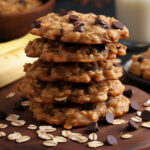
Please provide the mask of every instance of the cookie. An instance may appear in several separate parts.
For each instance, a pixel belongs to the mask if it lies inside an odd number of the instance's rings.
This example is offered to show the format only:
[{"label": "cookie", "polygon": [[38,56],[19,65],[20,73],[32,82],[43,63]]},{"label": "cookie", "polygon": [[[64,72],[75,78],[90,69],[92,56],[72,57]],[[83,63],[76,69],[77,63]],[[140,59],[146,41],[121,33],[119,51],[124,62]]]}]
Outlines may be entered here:
[{"label": "cookie", "polygon": [[79,104],[90,102],[98,102],[105,101],[107,100],[109,96],[115,96],[119,95],[123,92],[125,88],[123,84],[118,80],[111,80],[99,82],[82,83],[61,82],[43,82],[26,76],[23,80],[19,82],[18,87],[19,90],[21,91],[22,95],[37,102],[42,103],[56,103],[70,101],[76,103],[81,103]]},{"label": "cookie", "polygon": [[67,105],[66,103],[65,105],[61,104],[42,104],[32,101],[31,101],[30,105],[30,109],[33,113],[35,118],[39,121],[46,122],[52,125],[63,125],[63,127],[67,129],[71,129],[73,127],[78,127],[85,126],[92,122],[96,122],[99,120],[105,119],[104,118],[106,113],[109,112],[113,113],[115,117],[120,116],[129,111],[129,103],[130,103],[129,99],[122,95],[118,95],[120,96],[110,97],[110,101],[102,102],[94,104],[87,103],[83,105],[79,104],[72,104],[74,103]]},{"label": "cookie", "polygon": [[122,67],[120,67],[114,66],[114,64],[108,61],[100,63],[53,63],[47,64],[49,63],[43,63],[43,62],[38,60],[32,64],[26,64],[24,68],[25,68],[24,71],[26,72],[27,76],[29,76],[35,79],[39,79],[43,81],[66,81],[70,82],[87,83],[93,81],[101,81],[108,80],[119,79],[123,74],[123,72]]},{"label": "cookie", "polygon": [[150,48],[145,52],[141,53],[137,55],[133,55],[132,58],[132,63],[129,69],[130,72],[134,75],[138,77],[141,77],[147,80],[150,80]]},{"label": "cookie", "polygon": [[31,31],[31,33],[52,40],[58,40],[69,43],[93,44],[98,44],[114,42],[118,42],[119,39],[127,38],[129,37],[129,33],[127,27],[125,27],[122,23],[115,19],[110,17],[107,17],[103,15],[96,15],[92,13],[84,14],[73,11],[70,11],[65,14],[61,14],[51,13],[34,21],[33,26],[34,27]]},{"label": "cookie", "polygon": [[0,0],[0,14],[4,15],[15,14],[26,12],[30,10],[38,7],[42,5],[42,1],[40,0]]},{"label": "cookie", "polygon": [[115,59],[117,55],[118,56],[122,56],[126,54],[126,49],[127,47],[119,43],[111,43],[96,45],[87,45],[64,43],[57,41],[52,41],[44,39],[40,38],[42,39],[36,39],[33,41],[29,42],[25,50],[27,56],[30,57],[40,57],[41,60],[47,62],[91,62],[102,61],[108,59]]}]

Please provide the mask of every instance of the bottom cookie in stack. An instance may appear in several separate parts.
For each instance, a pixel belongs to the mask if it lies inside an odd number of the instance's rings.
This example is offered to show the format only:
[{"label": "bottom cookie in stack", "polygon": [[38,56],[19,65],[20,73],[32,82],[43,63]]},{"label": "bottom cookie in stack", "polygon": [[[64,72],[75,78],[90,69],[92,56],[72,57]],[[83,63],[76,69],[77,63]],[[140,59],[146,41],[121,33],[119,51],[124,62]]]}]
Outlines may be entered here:
[{"label": "bottom cookie in stack", "polygon": [[86,126],[91,122],[96,122],[100,120],[104,119],[106,113],[109,112],[113,113],[115,117],[120,116],[127,112],[128,112],[130,103],[129,99],[122,95],[124,88],[123,84],[118,80],[109,80],[100,82],[82,83],[57,82],[45,82],[38,80],[32,78],[28,76],[24,76],[26,77],[19,83],[18,87],[22,94],[27,97],[31,101],[30,106],[30,110],[34,113],[34,117],[39,121],[44,121],[50,124],[55,125],[63,125],[67,129],[74,127]]},{"label": "bottom cookie in stack", "polygon": [[52,125],[63,125],[63,127],[67,129],[71,129],[73,127],[78,127],[85,126],[92,122],[96,122],[104,119],[106,113],[109,112],[113,113],[114,117],[120,116],[128,112],[129,106],[129,99],[122,95],[118,95],[120,96],[110,97],[110,100],[104,102],[94,103],[77,104],[75,103],[55,104],[43,104],[33,101],[31,101],[30,105],[30,109],[33,113],[35,118],[39,121],[46,122]]}]

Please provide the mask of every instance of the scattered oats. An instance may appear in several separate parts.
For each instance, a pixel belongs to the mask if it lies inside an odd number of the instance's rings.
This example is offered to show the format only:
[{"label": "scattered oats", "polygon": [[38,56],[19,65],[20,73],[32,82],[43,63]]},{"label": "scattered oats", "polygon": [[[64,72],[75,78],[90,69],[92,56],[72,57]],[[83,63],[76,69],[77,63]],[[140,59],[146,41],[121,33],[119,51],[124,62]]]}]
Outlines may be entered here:
[{"label": "scattered oats", "polygon": [[62,130],[61,134],[63,135],[61,136],[68,137],[70,137],[68,136],[72,134],[71,131],[67,130],[66,130]]},{"label": "scattered oats", "polygon": [[100,147],[104,145],[104,143],[100,141],[91,141],[93,142],[88,142],[88,147],[93,148],[95,148]]},{"label": "scattered oats", "polygon": [[6,133],[1,131],[0,133],[0,137],[2,137],[6,136]]},{"label": "scattered oats", "polygon": [[16,140],[22,136],[20,132],[15,132],[13,133],[8,135],[8,139],[11,140]]},{"label": "scattered oats", "polygon": [[37,129],[37,126],[33,124],[31,124],[26,128],[33,130]]},{"label": "scattered oats", "polygon": [[71,135],[76,136],[82,136],[82,134],[80,133],[75,133],[71,132]]},{"label": "scattered oats", "polygon": [[22,136],[15,141],[18,143],[22,143],[30,140],[30,137],[28,136]]},{"label": "scattered oats", "polygon": [[37,130],[36,132],[38,133],[36,134],[45,133],[47,132],[43,130]]},{"label": "scattered oats", "polygon": [[150,106],[150,99],[146,101],[143,105],[143,106],[148,107]]},{"label": "scattered oats", "polygon": [[121,136],[121,138],[126,139],[132,138],[134,136],[131,134],[125,134]]},{"label": "scattered oats", "polygon": [[132,121],[139,123],[137,122],[142,122],[142,118],[138,117],[139,116],[135,116],[130,119],[132,120],[134,120]]},{"label": "scattered oats", "polygon": [[9,114],[9,116],[7,116],[6,120],[9,121],[13,121],[18,120],[20,116],[16,114]]},{"label": "scattered oats", "polygon": [[98,138],[96,133],[92,133],[89,135],[89,139],[93,141],[96,141],[97,139]]},{"label": "scattered oats", "polygon": [[55,97],[55,99],[54,97],[55,101],[62,102],[60,101],[64,101],[68,98],[66,97]]},{"label": "scattered oats", "polygon": [[71,134],[68,138],[79,143],[84,143],[88,141],[88,138],[84,136],[77,134]]},{"label": "scattered oats", "polygon": [[59,136],[55,136],[54,139],[56,141],[59,143],[63,143],[67,142],[67,139],[63,137]]},{"label": "scattered oats", "polygon": [[116,119],[113,121],[113,125],[117,125],[121,124],[126,123],[126,120],[120,119]]},{"label": "scattered oats", "polygon": [[27,122],[23,120],[15,120],[10,123],[14,126],[22,126]]},{"label": "scattered oats", "polygon": [[22,100],[21,105],[25,107],[30,105],[30,101],[23,101]]},{"label": "scattered oats", "polygon": [[142,123],[142,125],[141,126],[146,128],[150,128],[150,121]]},{"label": "scattered oats", "polygon": [[53,135],[49,134],[42,130],[38,130],[37,133],[38,133],[38,137],[45,140],[51,140],[55,137]]},{"label": "scattered oats", "polygon": [[43,145],[50,147],[57,146],[58,142],[57,144],[57,141],[53,140],[48,140],[46,141],[45,142],[44,140]]},{"label": "scattered oats", "polygon": [[42,130],[46,131],[47,132],[52,132],[56,131],[56,128],[55,128],[51,126],[39,126],[39,129]]},{"label": "scattered oats", "polygon": [[6,96],[5,98],[7,99],[11,98],[15,96],[15,92],[11,92],[7,95]]},{"label": "scattered oats", "polygon": [[7,128],[8,125],[6,124],[2,124],[1,122],[0,126],[0,130],[1,129]]},{"label": "scattered oats", "polygon": [[137,111],[137,116],[141,117],[141,113],[143,113],[141,111]]},{"label": "scattered oats", "polygon": [[150,107],[147,107],[144,109],[150,111]]}]

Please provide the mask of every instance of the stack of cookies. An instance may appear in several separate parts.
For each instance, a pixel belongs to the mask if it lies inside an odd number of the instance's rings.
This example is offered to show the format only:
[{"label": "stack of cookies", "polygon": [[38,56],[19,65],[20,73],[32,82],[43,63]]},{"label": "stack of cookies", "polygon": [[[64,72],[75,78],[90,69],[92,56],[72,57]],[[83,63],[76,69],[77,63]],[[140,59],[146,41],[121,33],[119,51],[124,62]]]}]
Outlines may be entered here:
[{"label": "stack of cookies", "polygon": [[40,36],[40,38],[30,42],[26,48],[26,55],[30,57],[40,57],[37,61],[32,64],[26,64],[25,69],[26,75],[22,81],[17,85],[22,94],[30,100],[30,109],[33,113],[35,118],[39,121],[44,121],[52,125],[63,125],[64,128],[68,129],[75,127],[85,126],[92,122],[96,122],[105,118],[106,112],[111,112],[115,117],[120,116],[127,112],[129,108],[129,99],[123,96],[124,86],[118,79],[122,76],[123,72],[121,67],[118,64],[116,57],[126,55],[126,46],[116,42],[120,39],[126,38],[129,36],[128,29],[121,23],[115,19],[101,15],[96,15],[92,13],[87,14],[83,14],[73,11],[68,11],[62,10],[59,14],[51,13],[34,21],[31,33]]}]

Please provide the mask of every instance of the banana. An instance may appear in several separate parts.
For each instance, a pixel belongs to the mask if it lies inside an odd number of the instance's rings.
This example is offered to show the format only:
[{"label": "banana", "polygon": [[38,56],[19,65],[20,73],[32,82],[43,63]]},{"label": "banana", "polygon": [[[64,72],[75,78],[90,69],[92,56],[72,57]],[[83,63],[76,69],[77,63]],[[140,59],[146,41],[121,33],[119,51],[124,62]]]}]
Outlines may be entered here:
[{"label": "banana", "polygon": [[0,69],[1,67],[0,72],[0,88],[17,80],[23,76],[24,76],[23,68],[24,64],[28,62],[28,63],[30,62],[31,63],[37,59],[33,58],[30,58],[26,57],[24,50],[24,48],[18,48],[18,49],[11,51],[8,52],[2,55],[0,55]]},{"label": "banana", "polygon": [[18,39],[17,39],[10,41],[2,43],[0,43],[0,55],[2,55],[13,50],[23,47],[25,47],[27,43],[31,40],[33,40],[39,36],[37,36],[29,34],[25,35],[25,36]]},{"label": "banana", "polygon": [[24,50],[24,49],[26,45],[29,41],[33,40],[38,37],[30,34],[25,35],[25,36],[18,39],[13,40],[8,42],[0,43],[0,78],[0,88],[17,80],[23,76],[24,76],[23,67],[25,63],[29,63],[30,61],[31,63],[36,59],[26,57]]}]

